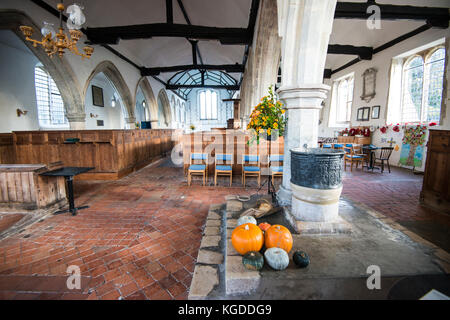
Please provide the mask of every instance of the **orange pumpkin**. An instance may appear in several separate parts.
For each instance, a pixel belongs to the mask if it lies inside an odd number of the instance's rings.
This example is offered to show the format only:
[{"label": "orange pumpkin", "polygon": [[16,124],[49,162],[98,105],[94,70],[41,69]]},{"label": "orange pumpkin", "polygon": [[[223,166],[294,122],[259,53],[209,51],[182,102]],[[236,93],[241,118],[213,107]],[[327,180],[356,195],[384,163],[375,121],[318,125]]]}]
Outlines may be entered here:
[{"label": "orange pumpkin", "polygon": [[265,222],[259,224],[259,228],[264,232],[269,228],[270,228],[271,225],[269,223]]},{"label": "orange pumpkin", "polygon": [[282,249],[289,253],[292,248],[293,244],[293,239],[291,234],[289,230],[285,227],[281,225],[274,225],[265,231],[265,245],[267,249],[274,247],[277,247]]},{"label": "orange pumpkin", "polygon": [[262,232],[260,228],[254,224],[250,223],[246,223],[237,227],[233,230],[231,240],[232,240],[232,244],[236,251],[243,255],[251,251],[260,251],[263,245],[264,241],[264,237]]}]

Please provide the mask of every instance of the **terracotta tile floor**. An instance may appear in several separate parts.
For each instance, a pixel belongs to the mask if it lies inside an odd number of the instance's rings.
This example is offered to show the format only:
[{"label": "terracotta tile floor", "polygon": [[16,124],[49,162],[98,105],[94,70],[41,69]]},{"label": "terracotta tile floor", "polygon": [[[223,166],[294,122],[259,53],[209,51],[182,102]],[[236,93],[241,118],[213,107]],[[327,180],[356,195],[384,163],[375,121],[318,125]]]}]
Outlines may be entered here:
[{"label": "terracotta tile floor", "polygon": [[[201,231],[211,204],[224,202],[224,196],[231,194],[252,194],[256,189],[244,190],[240,185],[240,177],[235,177],[235,187],[228,189],[226,177],[220,181],[221,187],[202,187],[200,180],[194,180],[193,185],[188,188],[181,170],[164,163],[146,168],[137,173],[115,182],[89,182],[79,181],[75,182],[76,205],[90,205],[89,209],[81,210],[76,217],[67,214],[49,217],[42,222],[37,223],[21,233],[0,241],[0,299],[117,299],[121,297],[125,299],[186,299],[202,235]],[[83,277],[81,290],[70,290],[66,288],[67,268],[70,264],[79,266]]]},{"label": "terracotta tile floor", "polygon": [[[235,177],[235,185],[228,189],[225,177],[220,183],[223,187],[202,187],[198,180],[188,188],[181,169],[172,167],[166,162],[146,168],[121,180],[113,182],[75,182],[76,205],[88,204],[91,208],[81,211],[74,217],[67,214],[49,217],[43,221],[35,224],[22,233],[0,241],[0,299],[120,299],[185,299],[191,282],[194,265],[200,243],[202,229],[210,204],[223,202],[226,194],[252,194],[257,190],[250,188],[244,190],[240,185],[240,177]],[[344,195],[356,201],[362,202],[396,219],[404,220],[423,221],[427,219],[439,219],[446,223],[450,222],[448,218],[420,207],[418,201],[422,177],[413,175],[405,170],[395,169],[392,174],[375,174],[357,172],[345,174]],[[68,265],[79,265],[83,277],[80,290],[68,290],[66,284]]]}]

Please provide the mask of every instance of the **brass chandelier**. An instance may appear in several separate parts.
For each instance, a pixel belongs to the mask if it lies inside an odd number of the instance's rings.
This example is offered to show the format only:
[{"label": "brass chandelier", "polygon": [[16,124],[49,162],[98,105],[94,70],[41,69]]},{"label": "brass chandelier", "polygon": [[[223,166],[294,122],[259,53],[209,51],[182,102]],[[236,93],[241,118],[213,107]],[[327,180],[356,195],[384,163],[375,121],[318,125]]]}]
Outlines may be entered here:
[{"label": "brass chandelier", "polygon": [[65,34],[63,26],[63,14],[65,7],[62,1],[56,5],[59,12],[59,17],[60,23],[58,32],[55,31],[52,24],[44,22],[44,26],[41,30],[43,37],[41,41],[35,40],[30,37],[33,35],[33,28],[29,26],[20,26],[20,29],[24,35],[26,40],[32,42],[34,47],[41,44],[48,56],[53,57],[56,53],[61,59],[63,56],[67,48],[73,53],[79,56],[83,59],[86,58],[90,58],[94,51],[92,47],[86,45],[83,49],[84,53],[81,53],[78,49],[76,45],[79,39],[82,37],[81,26],[85,21],[85,17],[80,6],[75,4],[68,7],[67,11],[70,15],[67,21],[70,37]]}]

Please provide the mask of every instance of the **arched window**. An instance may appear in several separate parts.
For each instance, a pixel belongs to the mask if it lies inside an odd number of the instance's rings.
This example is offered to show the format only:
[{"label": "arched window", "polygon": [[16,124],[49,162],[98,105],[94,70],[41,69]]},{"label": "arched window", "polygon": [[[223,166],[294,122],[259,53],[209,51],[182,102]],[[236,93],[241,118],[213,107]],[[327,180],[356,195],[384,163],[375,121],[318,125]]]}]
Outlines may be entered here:
[{"label": "arched window", "polygon": [[210,90],[199,91],[199,99],[200,115],[200,119],[203,120],[216,120],[218,119],[217,114],[218,114],[217,110],[218,98],[217,92]]},{"label": "arched window", "polygon": [[408,59],[403,68],[403,84],[401,123],[412,122],[439,122],[440,118],[442,97],[443,79],[445,64],[445,48],[439,48],[432,51],[425,59],[421,55],[414,56]]},{"label": "arched window", "polygon": [[425,110],[424,118],[426,121],[439,122],[440,118],[443,84],[445,65],[445,48],[438,48],[427,60],[425,66],[426,81],[425,94]]},{"label": "arched window", "polygon": [[35,84],[39,123],[41,127],[69,127],[65,113],[63,101],[60,93],[53,79],[43,67],[40,63],[35,68]]},{"label": "arched window", "polygon": [[333,84],[331,103],[331,108],[329,118],[329,122],[331,127],[341,127],[346,126],[350,123],[351,117],[352,106],[354,89],[354,73],[352,73],[335,80]]},{"label": "arched window", "polygon": [[422,57],[416,56],[405,64],[403,74],[404,79],[402,111],[402,122],[417,122],[421,121],[422,101],[423,93],[424,71],[424,65]]}]

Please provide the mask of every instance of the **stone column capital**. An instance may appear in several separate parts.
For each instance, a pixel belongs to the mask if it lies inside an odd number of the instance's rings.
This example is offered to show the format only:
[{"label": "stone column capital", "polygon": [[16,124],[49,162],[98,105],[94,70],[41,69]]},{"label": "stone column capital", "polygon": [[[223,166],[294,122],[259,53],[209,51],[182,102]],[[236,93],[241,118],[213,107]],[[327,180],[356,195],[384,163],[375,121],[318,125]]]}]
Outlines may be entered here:
[{"label": "stone column capital", "polygon": [[321,104],[323,100],[327,98],[327,93],[330,89],[330,86],[323,84],[303,84],[296,86],[283,86],[279,88],[277,92],[280,98],[285,104],[286,109],[321,109]]},{"label": "stone column capital", "polygon": [[82,122],[84,123],[86,118],[86,114],[84,113],[72,113],[70,114],[66,114],[66,118],[68,119],[69,123],[72,122]]},{"label": "stone column capital", "polygon": [[134,117],[127,117],[126,119],[125,117],[125,122],[128,123],[134,123],[136,122],[136,118]]}]

